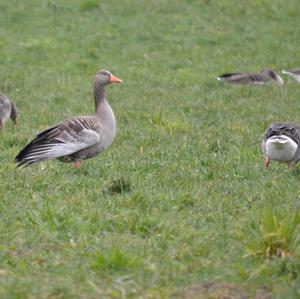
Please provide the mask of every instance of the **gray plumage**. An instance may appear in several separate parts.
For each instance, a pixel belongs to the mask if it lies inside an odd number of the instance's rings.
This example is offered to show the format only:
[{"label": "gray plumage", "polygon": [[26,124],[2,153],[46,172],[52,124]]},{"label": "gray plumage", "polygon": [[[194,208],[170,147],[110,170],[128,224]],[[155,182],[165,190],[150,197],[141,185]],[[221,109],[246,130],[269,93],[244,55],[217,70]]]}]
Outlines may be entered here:
[{"label": "gray plumage", "polygon": [[218,77],[217,80],[224,81],[234,84],[250,84],[263,85],[272,82],[279,86],[283,86],[284,82],[282,78],[272,70],[265,70],[260,73],[230,73],[224,74]]},{"label": "gray plumage", "polygon": [[298,82],[300,83],[300,68],[296,69],[288,70],[287,71],[283,70],[282,71],[283,74],[287,74],[288,75]]},{"label": "gray plumage", "polygon": [[97,72],[94,85],[94,97],[96,114],[92,116],[81,116],[68,119],[50,128],[43,131],[33,140],[16,156],[15,161],[19,165],[27,166],[34,163],[56,158],[63,162],[74,162],[76,167],[80,167],[80,161],[94,157],[106,149],[113,141],[115,134],[116,126],[114,114],[109,104],[106,99],[105,92],[105,85],[113,83],[122,83],[122,80],[112,75],[109,71],[103,70]]},{"label": "gray plumage", "polygon": [[[265,159],[265,164],[267,168],[270,160],[274,160],[287,163],[289,167],[294,166],[300,159],[300,125],[293,123],[289,122],[285,123],[281,122],[276,122],[269,125],[264,134],[261,146]],[[272,144],[272,146],[269,145]]]},{"label": "gray plumage", "polygon": [[0,129],[5,128],[5,125],[9,118],[11,118],[14,123],[17,124],[18,113],[17,110],[16,106],[8,97],[3,94],[0,94]]}]

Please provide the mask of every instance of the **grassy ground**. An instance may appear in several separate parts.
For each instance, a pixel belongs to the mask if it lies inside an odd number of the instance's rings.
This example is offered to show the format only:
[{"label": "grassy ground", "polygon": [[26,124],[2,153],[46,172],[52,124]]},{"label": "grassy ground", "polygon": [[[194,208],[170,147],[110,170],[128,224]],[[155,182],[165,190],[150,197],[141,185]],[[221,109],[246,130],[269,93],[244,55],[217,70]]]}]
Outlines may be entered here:
[{"label": "grassy ground", "polygon": [[[265,68],[281,69],[299,66],[299,3],[295,0],[286,1],[276,0],[254,1],[131,0],[117,1],[78,0],[68,1],[12,0],[0,3],[0,90],[16,102],[20,112],[20,126],[15,130],[11,122],[5,131],[0,132],[0,239],[0,298],[225,298],[300,298],[299,216],[300,180],[299,167],[289,172],[284,165],[273,163],[268,171],[264,170],[260,142],[264,130],[269,122],[280,120],[300,121],[300,85],[289,79],[283,89],[271,85],[263,87],[229,86],[214,79],[221,73],[235,71],[258,71]],[[83,163],[80,170],[73,169],[71,165],[52,161],[24,169],[16,169],[13,160],[18,151],[41,130],[71,116],[93,113],[92,86],[94,73],[105,67],[124,80],[125,84],[108,87],[108,97],[118,121],[117,136],[112,146],[100,156]]]}]

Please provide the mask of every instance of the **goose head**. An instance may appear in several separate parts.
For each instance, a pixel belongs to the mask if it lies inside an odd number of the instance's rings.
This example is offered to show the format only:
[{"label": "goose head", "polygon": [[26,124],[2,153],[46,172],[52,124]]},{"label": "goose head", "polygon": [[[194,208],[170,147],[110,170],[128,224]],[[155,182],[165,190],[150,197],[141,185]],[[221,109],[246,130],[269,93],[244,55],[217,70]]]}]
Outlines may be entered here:
[{"label": "goose head", "polygon": [[113,75],[110,71],[106,70],[100,70],[96,73],[95,82],[99,83],[103,85],[117,83],[123,83],[123,81],[117,77]]}]

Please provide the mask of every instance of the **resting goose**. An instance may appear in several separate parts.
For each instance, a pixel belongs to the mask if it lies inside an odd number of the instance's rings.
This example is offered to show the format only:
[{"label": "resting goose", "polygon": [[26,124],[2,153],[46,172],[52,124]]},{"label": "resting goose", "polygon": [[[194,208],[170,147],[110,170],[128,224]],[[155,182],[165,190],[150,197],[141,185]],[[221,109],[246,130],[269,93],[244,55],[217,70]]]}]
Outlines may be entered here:
[{"label": "resting goose", "polygon": [[8,97],[3,94],[0,94],[0,129],[5,128],[5,125],[9,118],[11,118],[13,122],[17,125],[17,119],[18,115],[16,105],[11,101],[10,101]]},{"label": "resting goose", "polygon": [[286,163],[290,169],[300,160],[300,147],[299,149],[300,141],[300,125],[293,123],[283,123],[277,122],[269,125],[265,132],[262,142],[261,146],[265,159],[265,167],[268,168],[270,161],[273,160]]},{"label": "resting goose", "polygon": [[285,74],[289,75],[290,76],[298,82],[300,83],[300,68],[297,69],[289,70],[288,71],[282,70],[282,73]]},{"label": "resting goose", "polygon": [[16,156],[15,161],[19,165],[27,166],[34,163],[56,158],[63,162],[73,162],[75,167],[79,168],[82,160],[94,157],[106,149],[112,142],[114,138],[116,129],[116,124],[114,114],[109,104],[106,99],[105,92],[105,86],[112,83],[122,83],[122,80],[116,77],[106,70],[101,70],[96,73],[94,87],[95,115],[91,116],[85,116],[73,117],[43,131],[33,140]]},{"label": "resting goose", "polygon": [[218,77],[217,80],[222,81],[226,81],[235,84],[250,84],[263,85],[268,83],[272,81],[273,82],[277,85],[279,86],[283,86],[284,82],[282,78],[273,71],[271,70],[265,70],[260,73],[230,73],[224,74]]}]

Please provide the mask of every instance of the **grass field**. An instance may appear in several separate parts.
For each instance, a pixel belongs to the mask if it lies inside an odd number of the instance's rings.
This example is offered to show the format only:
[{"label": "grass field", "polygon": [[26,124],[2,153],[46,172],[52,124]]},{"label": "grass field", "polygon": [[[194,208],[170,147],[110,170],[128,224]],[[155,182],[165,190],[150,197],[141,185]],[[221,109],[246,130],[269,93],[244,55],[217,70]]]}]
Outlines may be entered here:
[{"label": "grass field", "polygon": [[[300,166],[290,171],[283,165],[272,162],[268,171],[264,170],[260,142],[265,128],[272,121],[300,121],[300,85],[288,78],[283,89],[273,85],[259,87],[226,85],[215,78],[222,73],[236,71],[259,71],[268,67],[278,71],[300,66],[299,38],[300,34],[298,25],[300,10],[298,1],[266,0],[262,1],[150,0],[60,0],[0,1],[0,90],[16,102],[20,113],[20,127],[14,128],[12,122],[0,134],[0,298],[40,298],[44,299],[93,298],[300,298],[300,211]],[[113,145],[99,157],[83,162],[80,171],[68,164],[52,161],[17,170],[13,162],[17,153],[41,130],[71,116],[93,114],[92,88],[94,73],[105,67],[124,80],[124,84],[107,88],[108,99],[117,117],[117,134]]]}]

